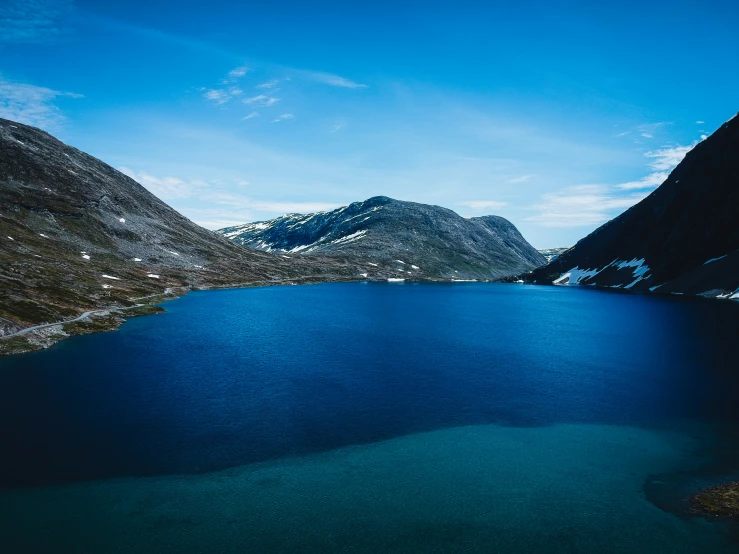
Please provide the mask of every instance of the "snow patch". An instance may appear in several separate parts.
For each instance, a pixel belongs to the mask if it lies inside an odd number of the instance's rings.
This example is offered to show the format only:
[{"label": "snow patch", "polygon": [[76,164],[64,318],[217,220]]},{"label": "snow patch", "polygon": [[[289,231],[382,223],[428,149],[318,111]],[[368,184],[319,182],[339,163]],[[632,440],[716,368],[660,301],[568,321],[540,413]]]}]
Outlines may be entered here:
[{"label": "snow patch", "polygon": [[368,276],[368,274],[366,273],[360,273],[360,277],[361,276],[365,278],[369,277]]},{"label": "snow patch", "polygon": [[345,236],[330,242],[329,244],[346,244],[357,240],[363,237],[367,232],[367,230],[361,230],[354,233]]},{"label": "snow patch", "polygon": [[594,277],[609,267],[616,265],[619,270],[626,268],[634,268],[632,275],[635,279],[623,288],[630,289],[640,281],[649,277],[647,274],[650,269],[645,263],[645,258],[639,259],[635,258],[629,261],[622,261],[617,259],[600,269],[580,269],[578,265],[566,272],[552,283],[556,285],[573,285],[580,284],[581,281]]},{"label": "snow patch", "polygon": [[41,233],[38,235],[45,238],[50,238],[45,235],[46,234]]},{"label": "snow patch", "polygon": [[120,280],[120,278],[113,276],[105,274],[102,274],[102,277],[105,278],[115,280]]},{"label": "snow patch", "polygon": [[89,255],[84,253],[82,255],[83,259],[88,260],[90,260],[91,259]]},{"label": "snow patch", "polygon": [[121,223],[125,223],[126,222],[125,218],[119,218],[119,222]]},{"label": "snow patch", "polygon": [[411,265],[411,266],[414,270],[418,270],[420,269],[419,267],[415,265]]},{"label": "snow patch", "polygon": [[390,282],[403,282],[406,280],[403,278],[388,278],[387,281]]},{"label": "snow patch", "polygon": [[650,269],[648,265],[645,264],[645,258],[640,259],[633,259],[627,262],[625,261],[619,263],[619,269],[627,268],[635,268],[633,272],[633,276],[635,280],[623,288],[629,289],[642,280],[649,278],[647,274]]},{"label": "snow patch", "polygon": [[726,258],[727,254],[722,256],[710,259],[703,264],[703,265],[707,265],[713,262]]},{"label": "snow patch", "polygon": [[368,264],[373,266],[376,267],[378,266],[378,264],[370,262],[368,262]]},{"label": "snow patch", "polygon": [[580,283],[580,281],[594,276],[601,271],[597,269],[580,269],[576,266],[561,276],[552,283],[556,285],[576,285]]},{"label": "snow patch", "polygon": [[14,241],[16,240],[11,237],[11,236],[7,236],[8,239],[12,241]]},{"label": "snow patch", "polygon": [[405,265],[405,262],[401,260],[395,260],[398,262]]},{"label": "snow patch", "polygon": [[155,274],[147,274],[147,277],[159,279],[160,277],[159,275]]},{"label": "snow patch", "polygon": [[143,260],[139,258],[134,258],[133,261],[137,262],[141,262]]},{"label": "snow patch", "polygon": [[103,284],[102,287],[104,289],[108,289],[113,288],[112,285],[107,284]]}]

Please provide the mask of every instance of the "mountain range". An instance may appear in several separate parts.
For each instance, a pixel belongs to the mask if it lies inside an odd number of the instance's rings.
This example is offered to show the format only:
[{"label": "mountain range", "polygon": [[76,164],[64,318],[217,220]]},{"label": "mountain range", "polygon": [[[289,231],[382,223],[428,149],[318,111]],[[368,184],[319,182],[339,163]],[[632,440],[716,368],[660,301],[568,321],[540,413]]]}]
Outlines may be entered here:
[{"label": "mountain range", "polygon": [[[42,130],[0,118],[0,336],[8,336],[39,324],[69,320],[87,311],[132,308],[140,298],[171,291],[229,286],[356,279],[360,269],[348,259],[322,256],[292,259],[239,246],[218,234],[196,225],[153,195],[137,182],[97,159],[63,143]],[[24,343],[41,335],[63,334],[65,329],[58,327],[27,334],[15,341]],[[109,313],[106,326],[115,326],[123,320]]]},{"label": "mountain range", "polygon": [[[0,118],[0,338],[0,354],[44,347],[70,334],[115,328],[128,316],[159,311],[151,304],[190,289],[372,279],[491,279],[533,269],[545,261],[507,220],[493,216],[466,220],[449,210],[377,197],[327,214],[287,215],[269,228],[264,224],[248,224],[237,232],[217,233],[198,226],[167,205],[134,180],[101,161],[62,142],[42,130]],[[260,239],[246,240],[248,229],[261,232]]]},{"label": "mountain range", "polygon": [[642,201],[599,228],[546,265],[519,277],[524,281],[541,284],[574,285],[590,285],[642,292],[697,295],[718,298],[739,299],[739,117],[734,117],[693,148],[670,174],[663,184]]},{"label": "mountain range", "polygon": [[392,278],[464,280],[492,280],[530,270],[545,263],[546,259],[523,238],[514,225],[502,217],[492,216],[464,218],[447,208],[397,200],[384,196],[378,196],[331,211],[308,214],[287,214],[278,218],[220,229],[218,233],[241,245],[265,251],[310,258],[317,255],[338,255],[355,260],[362,266],[364,277],[378,276]]},{"label": "mountain range", "polygon": [[0,118],[0,338],[0,354],[46,346],[67,335],[117,327],[127,316],[158,311],[151,304],[169,295],[197,288],[357,280],[517,280],[537,284],[588,285],[640,292],[739,299],[739,118],[734,117],[691,150],[660,187],[642,201],[569,248],[537,252],[509,221],[497,216],[465,218],[448,209],[378,196],[331,211],[308,214],[289,214],[267,221],[243,224],[213,232],[196,225],[150,193],[143,186],[101,161],[57,140],[42,130]]}]

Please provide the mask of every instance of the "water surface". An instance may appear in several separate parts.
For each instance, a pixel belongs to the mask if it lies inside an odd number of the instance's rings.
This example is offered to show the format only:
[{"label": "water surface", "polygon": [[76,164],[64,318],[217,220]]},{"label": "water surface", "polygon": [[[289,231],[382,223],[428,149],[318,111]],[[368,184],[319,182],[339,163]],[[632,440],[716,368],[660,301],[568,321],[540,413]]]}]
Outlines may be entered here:
[{"label": "water surface", "polygon": [[727,303],[602,293],[588,289],[479,284],[423,285],[405,284],[342,284],[199,292],[165,304],[166,314],[130,320],[117,332],[68,339],[48,351],[0,360],[0,473],[1,541],[16,551],[54,551],[51,545],[75,544],[89,551],[142,551],[154,540],[158,551],[273,551],[488,552],[495,549],[551,552],[590,551],[621,552],[734,551],[730,526],[685,516],[684,497],[697,487],[727,478],[736,470],[739,411],[739,306]]}]

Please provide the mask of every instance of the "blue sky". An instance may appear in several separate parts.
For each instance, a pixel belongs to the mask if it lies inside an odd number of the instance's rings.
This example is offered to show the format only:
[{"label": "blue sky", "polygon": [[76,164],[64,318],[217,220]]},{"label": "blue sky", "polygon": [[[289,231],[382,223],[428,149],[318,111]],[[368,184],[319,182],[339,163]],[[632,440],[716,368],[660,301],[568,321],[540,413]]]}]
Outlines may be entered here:
[{"label": "blue sky", "polygon": [[510,219],[536,248],[570,245],[651,192],[692,146],[739,111],[739,4],[735,2],[522,2],[444,1],[304,2],[148,1],[0,0],[0,116],[37,125],[129,174],[194,221],[210,228],[269,218],[288,212],[327,209],[377,195],[445,206],[467,217],[494,213]]}]

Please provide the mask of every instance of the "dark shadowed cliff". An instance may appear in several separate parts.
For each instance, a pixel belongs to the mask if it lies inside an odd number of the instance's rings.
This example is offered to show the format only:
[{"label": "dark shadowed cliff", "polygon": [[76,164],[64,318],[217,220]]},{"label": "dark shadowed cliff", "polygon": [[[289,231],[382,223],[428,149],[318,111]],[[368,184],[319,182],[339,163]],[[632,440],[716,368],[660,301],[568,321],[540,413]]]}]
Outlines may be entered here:
[{"label": "dark shadowed cliff", "polygon": [[594,285],[648,292],[701,295],[710,297],[739,298],[739,172],[739,117],[734,117],[690,151],[659,188],[642,201],[592,233],[548,264],[522,277],[526,281],[540,283]]}]

